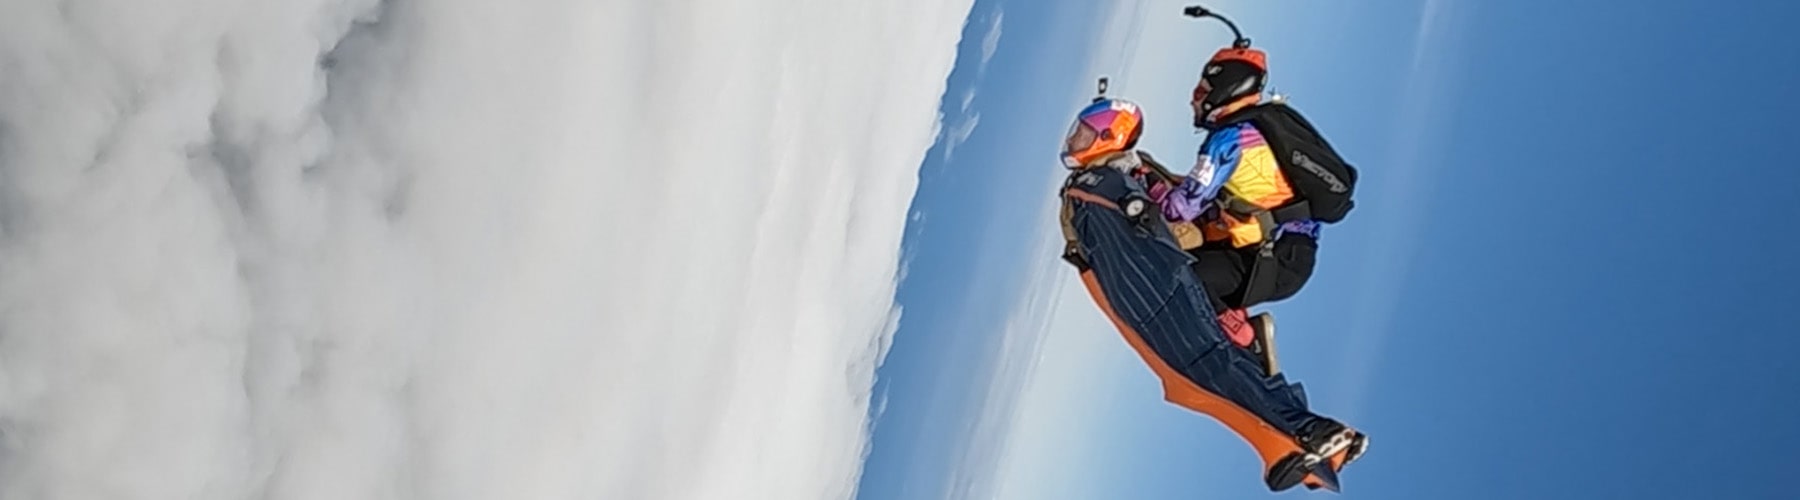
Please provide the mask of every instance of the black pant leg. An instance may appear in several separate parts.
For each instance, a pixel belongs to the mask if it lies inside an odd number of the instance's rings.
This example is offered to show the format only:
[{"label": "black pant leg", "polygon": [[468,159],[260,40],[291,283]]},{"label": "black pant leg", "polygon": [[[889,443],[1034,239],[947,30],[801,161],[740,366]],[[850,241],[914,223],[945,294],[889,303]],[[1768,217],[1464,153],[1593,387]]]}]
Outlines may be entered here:
[{"label": "black pant leg", "polygon": [[1189,251],[1197,259],[1191,266],[1206,291],[1207,297],[1214,310],[1222,312],[1230,308],[1240,300],[1247,281],[1250,261],[1246,260],[1244,252],[1224,244],[1210,244]]},{"label": "black pant leg", "polygon": [[1316,240],[1306,235],[1287,234],[1277,240],[1274,249],[1275,261],[1278,265],[1274,287],[1265,298],[1252,298],[1254,303],[1245,306],[1288,299],[1298,293],[1310,279],[1314,271],[1318,246]]}]

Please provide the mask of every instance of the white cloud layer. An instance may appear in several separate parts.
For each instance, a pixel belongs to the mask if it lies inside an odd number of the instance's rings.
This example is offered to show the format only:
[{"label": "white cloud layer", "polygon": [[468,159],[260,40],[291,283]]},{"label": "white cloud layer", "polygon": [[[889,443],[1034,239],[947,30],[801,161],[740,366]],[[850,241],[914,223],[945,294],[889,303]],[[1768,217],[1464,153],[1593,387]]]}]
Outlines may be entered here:
[{"label": "white cloud layer", "polygon": [[885,351],[902,226],[969,2],[652,2],[274,0],[0,2],[0,498],[79,499],[845,498],[862,467],[872,371]]}]

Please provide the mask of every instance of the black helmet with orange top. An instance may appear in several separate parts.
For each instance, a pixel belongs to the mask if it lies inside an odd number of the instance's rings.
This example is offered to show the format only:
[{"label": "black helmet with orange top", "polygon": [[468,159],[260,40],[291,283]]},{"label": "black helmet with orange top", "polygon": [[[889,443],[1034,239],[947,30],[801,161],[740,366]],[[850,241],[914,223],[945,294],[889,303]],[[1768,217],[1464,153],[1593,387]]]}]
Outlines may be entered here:
[{"label": "black helmet with orange top", "polygon": [[1225,114],[1258,101],[1266,84],[1268,70],[1266,53],[1251,47],[1251,43],[1230,20],[1201,6],[1189,6],[1184,9],[1184,14],[1190,17],[1212,17],[1226,24],[1232,31],[1235,38],[1231,46],[1216,51],[1204,67],[1192,94],[1191,104],[1194,114],[1194,126],[1207,128]]}]

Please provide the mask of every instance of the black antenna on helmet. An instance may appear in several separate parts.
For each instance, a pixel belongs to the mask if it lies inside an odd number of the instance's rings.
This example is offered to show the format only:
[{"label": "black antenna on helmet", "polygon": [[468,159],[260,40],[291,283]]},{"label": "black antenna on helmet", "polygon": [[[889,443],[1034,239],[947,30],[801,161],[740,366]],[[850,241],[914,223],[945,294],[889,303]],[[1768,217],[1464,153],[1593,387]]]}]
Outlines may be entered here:
[{"label": "black antenna on helmet", "polygon": [[1210,17],[1218,20],[1224,23],[1233,32],[1235,39],[1233,43],[1233,48],[1248,48],[1251,44],[1251,40],[1243,35],[1236,25],[1229,19],[1200,5],[1185,7],[1183,12],[1187,17],[1201,18]]},{"label": "black antenna on helmet", "polygon": [[1103,76],[1098,78],[1097,85],[1097,95],[1089,102],[1094,103],[1104,100],[1109,84],[1109,78]]}]

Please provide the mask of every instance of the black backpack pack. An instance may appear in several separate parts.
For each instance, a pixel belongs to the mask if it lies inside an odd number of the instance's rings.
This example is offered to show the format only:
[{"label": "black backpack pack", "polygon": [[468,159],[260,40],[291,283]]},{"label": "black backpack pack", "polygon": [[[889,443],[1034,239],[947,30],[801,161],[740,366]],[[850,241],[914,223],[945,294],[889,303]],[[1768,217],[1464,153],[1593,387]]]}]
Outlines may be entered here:
[{"label": "black backpack pack", "polygon": [[1358,174],[1356,168],[1345,161],[1304,117],[1283,102],[1276,101],[1253,106],[1236,113],[1222,123],[1227,124],[1248,122],[1259,130],[1270,147],[1280,169],[1295,193],[1294,199],[1271,210],[1263,210],[1230,196],[1223,196],[1224,209],[1257,218],[1265,234],[1249,270],[1239,306],[1264,302],[1275,289],[1277,261],[1273,250],[1276,242],[1268,237],[1277,225],[1293,220],[1310,219],[1325,223],[1335,223],[1344,219],[1354,206],[1354,189]]},{"label": "black backpack pack", "polygon": [[1357,169],[1346,162],[1312,125],[1297,111],[1283,102],[1275,101],[1252,106],[1235,113],[1222,123],[1226,125],[1247,122],[1259,130],[1269,145],[1283,174],[1289,182],[1296,195],[1294,200],[1272,211],[1276,222],[1309,218],[1325,223],[1335,223],[1343,220],[1354,207],[1353,195],[1358,176]]}]

